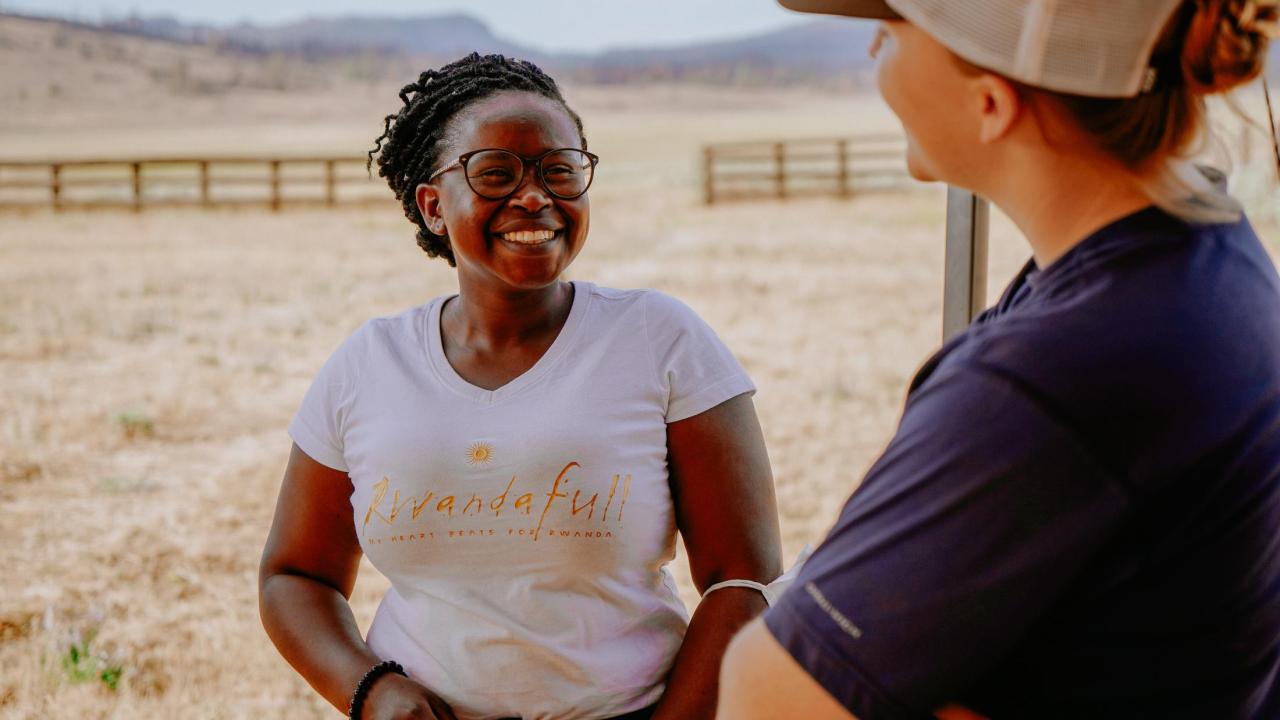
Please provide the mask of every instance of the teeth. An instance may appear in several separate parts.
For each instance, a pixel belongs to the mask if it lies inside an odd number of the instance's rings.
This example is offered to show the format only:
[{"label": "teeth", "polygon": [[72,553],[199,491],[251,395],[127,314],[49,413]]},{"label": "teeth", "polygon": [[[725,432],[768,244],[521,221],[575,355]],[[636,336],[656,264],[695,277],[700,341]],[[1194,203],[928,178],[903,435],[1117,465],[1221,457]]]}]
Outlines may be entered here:
[{"label": "teeth", "polygon": [[549,241],[554,237],[555,232],[551,230],[539,230],[535,231],[520,231],[504,233],[499,236],[506,241],[525,244],[534,244]]}]

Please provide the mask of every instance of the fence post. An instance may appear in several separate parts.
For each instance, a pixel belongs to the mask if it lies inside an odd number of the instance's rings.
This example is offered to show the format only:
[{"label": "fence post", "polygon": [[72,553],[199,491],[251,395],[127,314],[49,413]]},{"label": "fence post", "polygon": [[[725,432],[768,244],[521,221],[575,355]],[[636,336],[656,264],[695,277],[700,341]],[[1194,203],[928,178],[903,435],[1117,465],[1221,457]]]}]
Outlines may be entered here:
[{"label": "fence post", "polygon": [[51,164],[50,169],[51,173],[50,182],[51,200],[54,211],[60,211],[62,208],[61,196],[62,196],[61,171],[61,164]]},{"label": "fence post", "polygon": [[847,165],[848,159],[848,142],[844,138],[837,141],[837,166],[838,196],[842,198],[848,197],[849,193],[849,174]]},{"label": "fence post", "polygon": [[280,189],[280,160],[270,160],[271,207],[272,211],[279,211],[281,202]]},{"label": "fence post", "polygon": [[142,208],[142,187],[141,162],[131,162],[132,179],[133,201],[133,212],[140,212]]},{"label": "fence post", "polygon": [[704,146],[703,155],[704,177],[704,202],[707,206],[713,204],[715,200],[714,185],[714,148],[709,146]]},{"label": "fence post", "polygon": [[785,144],[782,141],[774,144],[775,183],[776,195],[779,198],[786,198]]},{"label": "fence post", "polygon": [[206,159],[199,162],[200,184],[200,201],[202,206],[207,207],[210,205],[210,188],[209,163]]},{"label": "fence post", "polygon": [[326,204],[333,207],[336,203],[336,190],[335,167],[335,161],[331,159],[325,161],[325,190]]}]

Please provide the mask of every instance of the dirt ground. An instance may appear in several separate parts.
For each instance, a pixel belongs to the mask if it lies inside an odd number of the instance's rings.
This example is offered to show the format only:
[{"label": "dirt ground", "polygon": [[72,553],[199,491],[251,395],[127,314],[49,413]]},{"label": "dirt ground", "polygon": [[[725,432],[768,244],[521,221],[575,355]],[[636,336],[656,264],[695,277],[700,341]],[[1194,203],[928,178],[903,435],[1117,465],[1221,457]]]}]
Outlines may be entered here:
[{"label": "dirt ground", "polygon": [[[0,717],[135,718],[338,717],[281,659],[260,628],[256,602],[256,568],[289,446],[285,427],[316,370],[341,339],[368,317],[396,312],[456,287],[450,268],[421,254],[397,205],[335,210],[34,213],[0,215],[0,568]],[[855,197],[701,205],[697,173],[699,144],[712,140],[840,135],[895,127],[874,98],[701,92],[673,87],[641,91],[571,91],[586,121],[592,148],[604,158],[592,197],[592,235],[571,276],[615,287],[655,287],[685,300],[716,328],[760,386],[756,400],[774,465],[786,553],[818,541],[893,429],[909,376],[940,340],[943,193],[926,186]],[[78,125],[72,112],[49,127],[26,115],[0,122],[0,156],[289,149],[362,152],[397,101],[391,92],[360,111],[349,107],[299,121],[274,104],[261,113],[238,111],[197,123],[178,109],[144,126],[125,109]],[[993,221],[991,295],[1028,255],[1014,228],[997,213]],[[352,601],[365,628],[386,583],[366,563]],[[1280,245],[1273,204],[1260,183],[1260,230],[1273,249]],[[689,605],[696,602],[681,558],[674,565]]]}]

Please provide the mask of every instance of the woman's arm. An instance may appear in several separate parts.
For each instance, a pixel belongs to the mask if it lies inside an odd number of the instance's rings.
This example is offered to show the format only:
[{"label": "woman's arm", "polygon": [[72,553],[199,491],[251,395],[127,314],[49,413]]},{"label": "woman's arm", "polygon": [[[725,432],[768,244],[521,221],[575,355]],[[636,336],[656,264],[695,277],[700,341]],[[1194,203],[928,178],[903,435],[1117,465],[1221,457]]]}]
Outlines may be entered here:
[{"label": "woman's arm", "polygon": [[[667,425],[670,478],[677,523],[687,549],[694,583],[700,592],[723,579],[744,579],[767,583],[781,574],[780,535],[771,469],[751,396],[742,394],[704,413]],[[765,600],[757,590],[730,587],[713,592],[698,605],[668,679],[667,687],[653,720],[690,720],[714,718],[721,660],[732,635],[766,608]]]},{"label": "woman's arm", "polygon": [[[342,472],[316,462],[294,445],[278,498],[275,515],[260,565],[259,586],[260,614],[267,633],[286,660],[321,696],[345,713],[354,690],[366,672],[381,661],[363,641],[348,602],[357,574],[361,553],[349,504],[350,478]],[[448,706],[412,680],[390,674],[375,681],[365,706],[364,719],[407,717],[452,719]]]}]

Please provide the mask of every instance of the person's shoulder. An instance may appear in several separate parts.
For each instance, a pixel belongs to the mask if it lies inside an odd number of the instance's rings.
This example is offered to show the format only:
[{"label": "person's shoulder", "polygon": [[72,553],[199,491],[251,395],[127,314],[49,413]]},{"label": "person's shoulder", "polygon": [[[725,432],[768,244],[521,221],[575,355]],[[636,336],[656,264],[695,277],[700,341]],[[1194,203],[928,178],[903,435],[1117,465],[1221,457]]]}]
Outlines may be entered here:
[{"label": "person's shoulder", "polygon": [[598,305],[603,307],[606,314],[618,314],[637,310],[641,310],[646,323],[684,323],[698,318],[697,313],[681,300],[658,290],[644,288],[622,289],[598,286],[590,283],[576,282],[575,286],[586,290],[592,294],[594,300],[599,300]]},{"label": "person's shoulder", "polygon": [[631,306],[644,303],[647,296],[656,291],[640,288],[628,289],[608,287],[585,281],[574,281],[574,286],[577,291],[589,293],[593,300],[598,300],[602,303],[619,308]]},{"label": "person's shoulder", "polygon": [[[1277,279],[1274,264],[1247,218],[1227,223],[1194,223],[1174,218],[1154,208],[1103,232],[1102,240],[1071,254],[1075,256],[1056,281],[1050,281],[1055,295],[1113,303],[1122,316],[1158,315],[1167,316],[1172,312],[1185,312],[1189,306],[1219,305],[1224,308],[1250,295],[1277,297]],[[1230,292],[1215,292],[1228,284]]]},{"label": "person's shoulder", "polygon": [[670,322],[678,324],[693,322],[701,322],[701,317],[691,306],[682,300],[663,292],[656,290],[642,290],[647,315],[651,322]]},{"label": "person's shoulder", "polygon": [[440,296],[420,305],[413,306],[394,313],[372,317],[363,322],[348,338],[345,344],[349,346],[351,351],[356,351],[363,355],[376,348],[384,348],[405,345],[416,347],[422,342],[428,316],[436,305],[444,301],[448,296]]},{"label": "person's shoulder", "polygon": [[956,370],[976,368],[1000,377],[1103,446],[1126,440],[1132,449],[1110,448],[1112,456],[1132,455],[1143,442],[1167,459],[1210,445],[1280,395],[1280,326],[1280,287],[1269,259],[1259,256],[1256,238],[1246,224],[1190,227],[1184,236],[1162,235],[1151,239],[1151,244],[1092,267],[1067,283],[1035,289],[1040,295],[969,329],[934,371],[942,378]]},{"label": "person's shoulder", "polygon": [[1154,234],[1128,243],[1102,244],[1074,257],[1075,267],[1051,268],[1033,292],[1037,297],[973,328],[971,353],[1012,367],[1035,366],[1070,375],[1073,368],[1087,373],[1090,379],[1164,368],[1200,374],[1202,367],[1178,360],[1198,357],[1218,364],[1249,360],[1262,344],[1280,352],[1275,326],[1270,319],[1280,314],[1280,285],[1273,265],[1248,223],[1196,225],[1156,217],[1152,222]]},{"label": "person's shoulder", "polygon": [[414,326],[424,321],[435,305],[447,300],[449,296],[439,296],[425,303],[409,307],[394,313],[376,316],[368,319],[357,332],[361,331],[370,332],[394,332],[404,328]]}]

